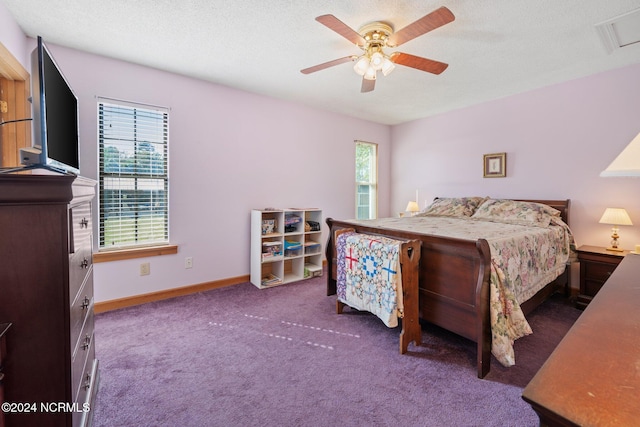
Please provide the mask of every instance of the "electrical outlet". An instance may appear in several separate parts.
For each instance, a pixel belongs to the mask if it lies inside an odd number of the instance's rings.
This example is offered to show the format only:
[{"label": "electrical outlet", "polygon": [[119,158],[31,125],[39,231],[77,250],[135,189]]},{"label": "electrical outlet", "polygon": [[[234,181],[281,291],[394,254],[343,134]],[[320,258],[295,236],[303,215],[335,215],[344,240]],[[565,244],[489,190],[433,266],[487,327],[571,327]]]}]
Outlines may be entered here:
[{"label": "electrical outlet", "polygon": [[192,257],[186,257],[185,259],[185,263],[184,265],[185,269],[189,269],[193,267],[193,261]]},{"label": "electrical outlet", "polygon": [[142,276],[149,275],[150,273],[150,264],[151,263],[148,262],[140,264],[140,276]]}]

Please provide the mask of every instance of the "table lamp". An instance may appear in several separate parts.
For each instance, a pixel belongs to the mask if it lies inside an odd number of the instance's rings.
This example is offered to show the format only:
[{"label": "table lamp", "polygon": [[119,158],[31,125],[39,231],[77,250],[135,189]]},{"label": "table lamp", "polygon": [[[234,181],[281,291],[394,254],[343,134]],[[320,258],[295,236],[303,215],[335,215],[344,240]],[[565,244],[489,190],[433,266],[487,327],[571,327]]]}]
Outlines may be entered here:
[{"label": "table lamp", "polygon": [[618,225],[633,225],[629,216],[625,209],[621,208],[606,208],[604,213],[599,222],[600,223],[613,225],[611,239],[611,246],[606,249],[612,251],[618,251],[620,252],[624,250],[618,247],[618,237],[619,239],[618,230],[619,232]]},{"label": "table lamp", "polygon": [[627,146],[600,175],[602,177],[640,177],[640,132]]},{"label": "table lamp", "polygon": [[419,211],[419,207],[417,202],[415,201],[409,201],[407,206],[405,210],[406,212],[410,212],[411,216],[413,216]]}]

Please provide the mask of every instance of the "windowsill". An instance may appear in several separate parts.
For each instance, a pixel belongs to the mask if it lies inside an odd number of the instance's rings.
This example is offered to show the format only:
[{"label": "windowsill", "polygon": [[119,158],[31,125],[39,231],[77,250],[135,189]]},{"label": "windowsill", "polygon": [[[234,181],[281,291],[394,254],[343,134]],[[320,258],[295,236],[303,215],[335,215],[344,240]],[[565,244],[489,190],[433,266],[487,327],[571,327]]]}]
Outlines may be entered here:
[{"label": "windowsill", "polygon": [[162,245],[160,246],[153,246],[141,248],[114,250],[106,250],[99,252],[93,253],[93,263],[97,263],[131,259],[174,254],[178,252],[178,245]]}]

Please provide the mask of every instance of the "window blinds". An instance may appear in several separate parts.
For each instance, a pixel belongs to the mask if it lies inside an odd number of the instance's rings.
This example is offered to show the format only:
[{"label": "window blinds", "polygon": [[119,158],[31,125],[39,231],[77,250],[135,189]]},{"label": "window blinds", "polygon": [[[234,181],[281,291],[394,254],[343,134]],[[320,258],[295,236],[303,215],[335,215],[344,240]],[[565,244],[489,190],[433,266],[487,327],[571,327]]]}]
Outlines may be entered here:
[{"label": "window blinds", "polygon": [[168,243],[168,110],[144,108],[130,105],[118,105],[99,101],[98,106],[100,213],[100,249],[121,248]]}]

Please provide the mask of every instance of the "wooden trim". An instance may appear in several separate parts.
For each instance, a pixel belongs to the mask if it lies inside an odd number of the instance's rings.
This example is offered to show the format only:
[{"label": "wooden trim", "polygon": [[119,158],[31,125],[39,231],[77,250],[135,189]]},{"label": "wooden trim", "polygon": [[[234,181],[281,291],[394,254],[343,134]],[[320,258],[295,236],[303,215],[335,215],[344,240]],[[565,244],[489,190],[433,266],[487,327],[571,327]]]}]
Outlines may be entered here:
[{"label": "wooden trim", "polygon": [[[28,101],[30,94],[30,75],[4,45],[0,42],[0,100],[6,103],[7,113],[0,113],[0,118],[6,121],[27,118],[31,118],[31,105]],[[10,124],[0,127],[0,166],[12,167],[21,164],[17,154],[20,148],[31,146],[31,125],[29,121]]]},{"label": "wooden trim", "polygon": [[151,293],[102,302],[96,303],[94,309],[94,313],[101,313],[114,310],[172,298],[229,286],[247,282],[251,279],[249,275],[241,276],[193,285],[165,290]]},{"label": "wooden trim", "polygon": [[11,80],[17,80],[28,81],[30,77],[29,73],[22,65],[0,41],[0,76],[4,77]]},{"label": "wooden trim", "polygon": [[178,252],[178,245],[163,245],[161,246],[155,246],[140,248],[118,250],[97,252],[93,254],[93,263],[109,262],[121,260],[141,258],[153,256],[157,256],[175,254]]}]

